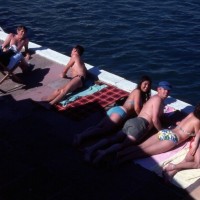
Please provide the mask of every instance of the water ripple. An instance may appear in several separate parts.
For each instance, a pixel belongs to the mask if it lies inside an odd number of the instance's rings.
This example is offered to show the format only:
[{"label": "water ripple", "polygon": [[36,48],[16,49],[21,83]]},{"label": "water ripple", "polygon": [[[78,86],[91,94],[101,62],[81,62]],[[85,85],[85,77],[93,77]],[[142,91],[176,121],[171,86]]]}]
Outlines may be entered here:
[{"label": "water ripple", "polygon": [[174,86],[172,93],[173,96],[186,101],[192,104],[196,104],[200,98],[198,91],[200,86],[199,76],[200,78],[200,23],[200,16],[199,12],[200,8],[200,2],[196,0],[187,1],[169,0],[164,1],[152,0],[147,0],[141,1],[137,0],[93,1],[50,0],[46,1],[38,0],[28,2],[24,0],[9,0],[2,3],[0,9],[0,24],[7,32],[14,31],[18,23],[27,25],[29,29],[29,36],[33,42],[49,47],[62,53],[70,54],[70,50],[72,46],[78,43],[82,44],[86,50],[84,56],[86,62],[114,73],[134,81],[137,81],[142,74],[149,74],[153,80],[153,87],[156,87],[158,81],[163,80],[169,80]]}]

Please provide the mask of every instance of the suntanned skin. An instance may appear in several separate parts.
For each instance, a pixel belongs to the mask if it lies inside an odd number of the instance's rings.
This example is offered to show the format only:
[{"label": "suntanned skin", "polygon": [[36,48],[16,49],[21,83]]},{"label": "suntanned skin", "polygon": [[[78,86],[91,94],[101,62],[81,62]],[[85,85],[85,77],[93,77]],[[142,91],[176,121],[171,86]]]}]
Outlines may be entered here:
[{"label": "suntanned skin", "polygon": [[[121,149],[131,145],[139,141],[131,135],[127,135],[122,131],[118,131],[113,137],[104,139],[86,149],[87,154],[86,152],[85,159],[90,161],[91,155],[94,151],[98,150],[97,156],[96,157],[93,161],[93,163],[97,163],[99,162],[108,154],[119,151]],[[154,126],[158,131],[162,129],[161,124],[159,117],[163,114],[164,106],[164,101],[168,96],[170,91],[165,89],[162,87],[158,87],[157,90],[158,93],[150,98],[143,107],[141,111],[138,116],[143,118],[147,120],[149,123],[148,131]],[[109,147],[109,148],[103,150],[99,150],[106,145],[110,145],[108,144],[114,144]]]},{"label": "suntanned skin", "polygon": [[66,77],[66,73],[70,70],[69,69],[71,70],[72,79],[67,83],[63,86],[53,92],[50,96],[46,97],[43,97],[42,100],[47,102],[51,105],[53,105],[61,100],[67,93],[72,92],[77,89],[83,86],[82,83],[81,79],[79,76],[86,78],[87,69],[86,68],[84,63],[81,59],[81,57],[76,49],[77,48],[73,48],[71,53],[71,57],[69,61],[65,67],[61,75],[61,77]]},{"label": "suntanned skin", "polygon": [[22,28],[21,29],[17,28],[17,34],[10,33],[7,37],[2,45],[3,52],[8,50],[7,47],[9,46],[15,45],[17,47],[17,51],[20,52],[24,46],[24,48],[26,56],[21,61],[20,67],[21,67],[23,71],[27,69],[28,65],[27,61],[30,59],[30,56],[28,48],[29,40],[26,35],[26,30]]},{"label": "suntanned skin", "polygon": [[139,117],[145,118],[149,123],[149,130],[154,126],[158,131],[161,130],[162,126],[161,127],[160,117],[163,113],[164,107],[164,101],[167,97],[169,94],[169,90],[166,90],[161,87],[159,87],[158,90],[158,94],[155,95],[151,97],[147,103],[146,103],[138,116]]},{"label": "suntanned skin", "polygon": [[[94,137],[96,136],[108,134],[113,131],[116,127],[125,121],[127,119],[122,119],[122,118],[118,113],[114,112],[109,116],[106,116],[100,123],[87,129],[81,133],[76,135],[73,142],[74,146],[80,146],[82,142],[90,137]],[[142,106],[146,103],[142,102],[141,92],[142,93],[148,93],[151,88],[150,87],[151,84],[149,80],[145,80],[141,83],[140,88],[135,88],[129,95],[127,99],[121,108],[127,113],[127,117],[132,114],[137,115],[138,115],[141,110]]]},{"label": "suntanned skin", "polygon": [[[125,148],[118,153],[118,155],[120,162],[124,162],[128,160],[145,157],[162,153],[170,150],[176,146],[177,145],[185,141],[190,137],[192,137],[187,133],[195,133],[196,135],[200,133],[199,131],[200,129],[200,120],[196,117],[195,117],[193,113],[191,113],[181,121],[172,131],[177,137],[178,139],[178,143],[176,144],[173,142],[169,140],[159,140],[158,135],[159,134],[155,134],[139,145],[132,146]],[[180,127],[182,128],[180,130],[179,126]]]},{"label": "suntanned skin", "polygon": [[191,147],[190,147],[188,152],[185,157],[181,162],[176,164],[170,163],[165,167],[163,171],[163,175],[166,181],[170,181],[176,173],[177,173],[182,170],[191,169],[196,169],[200,168],[200,130],[196,135],[193,141],[191,141]]},{"label": "suntanned skin", "polygon": [[72,77],[74,77],[78,75],[80,75],[84,77],[86,77],[86,73],[87,71],[84,63],[80,56],[75,48],[73,48],[71,53],[71,57],[70,60],[65,67],[61,75],[62,78],[66,77],[66,75],[69,69],[71,68]]}]

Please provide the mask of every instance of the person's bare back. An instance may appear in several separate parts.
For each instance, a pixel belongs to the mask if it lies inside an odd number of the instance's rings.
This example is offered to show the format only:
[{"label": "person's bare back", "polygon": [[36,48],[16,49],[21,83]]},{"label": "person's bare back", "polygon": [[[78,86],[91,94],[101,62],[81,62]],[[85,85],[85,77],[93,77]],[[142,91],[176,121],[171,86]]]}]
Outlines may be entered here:
[{"label": "person's bare back", "polygon": [[149,129],[151,129],[155,123],[160,124],[157,126],[161,126],[159,120],[160,117],[163,113],[164,106],[163,102],[164,98],[163,100],[158,94],[153,96],[152,96],[143,107],[143,108],[138,116],[139,117],[141,117],[145,119],[149,122]]}]

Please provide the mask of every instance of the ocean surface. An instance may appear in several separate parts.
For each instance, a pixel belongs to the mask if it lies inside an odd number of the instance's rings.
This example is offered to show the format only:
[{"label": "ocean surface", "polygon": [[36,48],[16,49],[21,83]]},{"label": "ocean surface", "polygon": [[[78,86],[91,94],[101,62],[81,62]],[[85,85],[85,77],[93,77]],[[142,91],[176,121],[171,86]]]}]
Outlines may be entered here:
[{"label": "ocean surface", "polygon": [[159,0],[115,0],[111,1],[101,0],[86,1],[76,0],[36,0],[32,1],[18,0],[0,0],[0,26],[7,32],[13,32],[19,24],[25,25],[29,28],[28,36],[32,42],[45,46],[64,54],[69,55],[72,47],[77,44],[85,46],[84,61],[89,64],[116,74],[132,81],[137,82],[141,75],[149,75],[153,81],[153,89],[155,89],[158,82],[162,80],[167,80],[173,85],[172,96],[193,105],[200,102],[200,0],[181,1],[179,0],[167,0],[163,1]]}]

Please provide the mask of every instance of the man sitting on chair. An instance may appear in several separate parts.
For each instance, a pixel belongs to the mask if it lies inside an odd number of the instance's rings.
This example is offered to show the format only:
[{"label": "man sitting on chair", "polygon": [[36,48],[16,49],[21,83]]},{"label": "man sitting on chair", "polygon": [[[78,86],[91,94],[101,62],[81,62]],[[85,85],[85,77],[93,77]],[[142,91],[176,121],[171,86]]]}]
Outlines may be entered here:
[{"label": "man sitting on chair", "polygon": [[[8,61],[8,64],[6,64],[7,69],[10,70],[20,61],[21,61],[19,65],[23,72],[27,72],[29,69],[29,65],[27,61],[30,59],[30,56],[28,48],[29,39],[27,37],[27,28],[24,26],[18,26],[17,29],[17,34],[10,33],[7,37],[2,45],[2,51],[5,52],[5,60],[2,59],[4,59],[4,55],[1,54],[1,61],[5,66],[6,60]],[[24,46],[25,52],[25,58],[22,54],[21,51]]]}]

